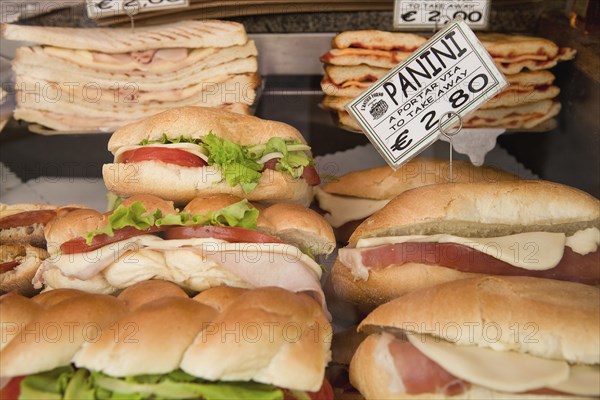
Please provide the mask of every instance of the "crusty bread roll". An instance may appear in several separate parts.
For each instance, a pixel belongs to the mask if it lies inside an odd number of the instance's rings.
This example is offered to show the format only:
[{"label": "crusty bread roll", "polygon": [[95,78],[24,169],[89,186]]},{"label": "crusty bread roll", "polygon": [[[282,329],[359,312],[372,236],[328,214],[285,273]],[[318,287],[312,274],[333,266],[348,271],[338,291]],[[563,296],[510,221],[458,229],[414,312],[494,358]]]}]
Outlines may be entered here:
[{"label": "crusty bread roll", "polygon": [[[287,174],[270,169],[263,171],[257,187],[249,193],[245,193],[239,185],[231,186],[225,181],[219,166],[191,167],[183,167],[158,161],[145,161],[131,164],[113,163],[103,165],[103,175],[107,188],[119,195],[127,197],[139,193],[149,193],[182,204],[191,201],[195,196],[222,193],[230,194],[258,201],[298,203],[308,205],[312,196],[312,189],[303,178],[294,179]],[[165,135],[176,138],[182,136],[199,139],[211,133],[240,145],[246,146],[264,144],[274,137],[306,143],[300,132],[291,126],[280,122],[265,120],[252,116],[238,114],[219,109],[198,107],[182,107],[163,112],[148,118],[123,126],[114,133],[108,143],[108,149],[114,154],[123,146],[139,145],[143,140],[159,140]]]},{"label": "crusty bread roll", "polygon": [[[435,240],[427,241],[427,236],[442,234],[464,238],[496,238],[530,232],[563,234],[568,238],[587,230],[591,248],[576,252],[570,247],[556,259],[556,264],[536,270],[534,265],[529,271],[526,263],[508,264],[517,257],[501,259],[504,266],[519,269],[506,273],[512,275],[526,275],[576,281],[592,284],[597,280],[599,266],[593,257],[597,260],[597,230],[600,226],[600,202],[590,195],[574,188],[552,182],[510,180],[493,183],[453,183],[425,186],[403,192],[362,223],[351,236],[348,247],[340,251],[331,273],[333,295],[358,306],[364,312],[404,294],[441,283],[484,275],[489,267],[484,262],[498,261],[504,252],[510,252],[510,243],[496,253],[485,251],[485,245],[469,249],[452,238],[444,243],[461,247],[452,248],[428,247],[432,252],[428,256],[424,247],[419,247],[418,240],[434,246]],[[361,245],[361,250],[355,249],[361,239],[391,237],[389,244],[400,243],[403,237],[425,235],[425,237],[407,242],[404,250],[396,249],[399,258],[410,251],[417,256],[402,263],[391,263],[361,270],[351,264],[358,264],[359,252],[377,248],[377,244]],[[533,235],[525,239],[514,238],[513,246],[519,246],[527,251],[526,245],[538,249],[547,239]],[[469,257],[489,256],[492,260],[480,257],[464,259],[463,267],[445,263],[453,257],[464,256],[464,251],[470,250]],[[575,275],[572,263],[577,263],[590,274],[583,276]],[[554,267],[560,267],[562,272],[554,274]],[[495,245],[494,239],[490,239],[490,246]],[[504,275],[501,270],[496,270],[498,275]],[[565,241],[563,247],[572,246]]]},{"label": "crusty bread roll", "polygon": [[[597,365],[600,358],[600,336],[597,331],[600,324],[600,289],[575,283],[525,277],[481,277],[454,281],[411,293],[378,307],[359,326],[358,330],[371,334],[360,346],[352,360],[350,371],[351,381],[367,399],[378,399],[455,398],[431,393],[416,395],[390,391],[390,375],[380,370],[384,359],[378,346],[381,330],[398,334],[408,332],[430,335],[458,345],[490,348],[496,351],[526,353],[545,359],[564,360],[571,364]],[[504,399],[581,398],[567,395],[517,394],[495,392],[487,391],[486,397]],[[483,331],[487,325],[494,325],[494,341]],[[447,329],[449,325],[464,327],[458,335],[454,329]],[[535,329],[533,340],[524,340],[532,335],[532,325]],[[456,398],[468,398],[469,391]]]},{"label": "crusty bread roll", "polygon": [[[395,171],[387,166],[355,171],[341,176],[317,188],[315,192],[315,196],[320,208],[325,211],[325,219],[332,224],[335,230],[336,238],[339,242],[347,242],[351,234],[363,220],[382,208],[392,199],[405,191],[418,187],[434,184],[446,183],[450,181],[450,163],[446,160],[441,160],[421,157],[411,160]],[[493,183],[503,181],[515,181],[520,178],[493,167],[476,167],[465,161],[453,161],[453,183],[467,183],[476,182]]]},{"label": "crusty bread roll", "polygon": [[446,184],[424,187],[405,192],[397,197],[382,210],[371,217],[356,230],[350,239],[351,246],[360,238],[383,236],[422,235],[437,233],[451,233],[458,236],[475,237],[493,237],[522,232],[543,231],[573,233],[578,230],[600,225],[600,202],[592,196],[580,190],[561,184],[544,181],[509,181],[491,184],[483,183]]},{"label": "crusty bread roll", "polygon": [[[431,334],[461,345],[474,345],[502,350],[514,350],[546,358],[563,359],[573,363],[595,364],[600,358],[600,336],[597,331],[600,324],[600,289],[589,285],[528,277],[508,277],[489,276],[450,282],[405,295],[379,307],[363,320],[358,329],[370,333],[377,327],[398,328],[413,332]],[[475,322],[473,334],[455,335],[448,329],[434,330],[437,322],[440,326],[451,323]],[[502,334],[494,341],[485,340],[482,327],[491,321],[496,324]],[[526,333],[526,323],[536,323],[535,340],[521,340]],[[514,329],[519,329],[520,335],[514,335]]]},{"label": "crusty bread roll", "polygon": [[[385,166],[351,172],[320,186],[321,190],[331,194],[378,200],[391,199],[410,189],[433,184],[448,183],[450,179],[450,165],[448,161],[423,157],[419,157],[409,161],[396,170]],[[475,167],[468,161],[454,160],[453,165],[453,183],[465,183],[478,182],[493,183],[501,181],[515,181],[519,179],[514,175],[492,167]]]},{"label": "crusty bread roll", "polygon": [[[176,285],[166,282],[144,282],[126,290],[117,298],[105,295],[95,295],[73,290],[59,290],[44,293],[30,300],[15,293],[0,298],[0,309],[16,310],[1,316],[2,337],[10,339],[2,352],[0,373],[2,377],[27,375],[74,363],[76,367],[104,373],[111,376],[124,377],[136,375],[168,373],[180,369],[200,378],[225,381],[256,381],[294,390],[315,391],[321,387],[330,353],[331,328],[319,306],[311,297],[277,288],[244,289],[221,287],[210,289],[192,299],[181,295],[181,290]],[[22,322],[26,324],[22,332],[10,333],[7,328]],[[60,328],[60,337],[55,340],[50,335]]]}]

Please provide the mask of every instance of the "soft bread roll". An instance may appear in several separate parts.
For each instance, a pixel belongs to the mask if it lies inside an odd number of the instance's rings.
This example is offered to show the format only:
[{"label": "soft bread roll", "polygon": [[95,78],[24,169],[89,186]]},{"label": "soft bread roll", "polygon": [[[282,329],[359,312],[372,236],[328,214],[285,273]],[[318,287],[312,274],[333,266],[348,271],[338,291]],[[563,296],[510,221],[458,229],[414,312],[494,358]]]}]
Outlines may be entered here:
[{"label": "soft bread roll", "polygon": [[72,296],[40,312],[23,327],[18,337],[14,338],[4,347],[0,361],[0,372],[2,376],[12,376],[27,375],[50,370],[57,367],[67,365],[84,342],[95,340],[100,331],[107,327],[124,314],[126,310],[125,304],[114,297],[102,295],[82,294],[78,291],[72,291]]},{"label": "soft bread roll", "polygon": [[285,202],[297,203],[307,206],[312,198],[312,187],[308,185],[304,179],[294,179],[284,173],[269,169],[263,171],[257,187],[246,195],[239,185],[231,186],[225,181],[219,168],[215,166],[207,166],[200,168],[183,167],[158,161],[145,161],[137,163],[130,163],[104,164],[103,169],[103,176],[107,189],[121,196],[127,196],[138,193],[147,193],[172,200],[178,204],[184,204],[199,196],[224,193],[246,198],[252,201]]},{"label": "soft bread roll", "polygon": [[89,209],[82,209],[80,210],[75,210],[61,217],[56,218],[45,226],[44,232],[48,243],[48,249],[51,254],[57,253],[61,244],[75,238],[83,236],[88,232],[94,231],[107,224],[107,217],[95,210]]},{"label": "soft bread roll", "polygon": [[15,290],[25,295],[33,295],[36,291],[33,287],[31,282],[38,268],[44,259],[48,257],[47,250],[27,245],[0,245],[0,263],[15,261],[19,262],[18,266],[11,270],[0,273],[0,295]]},{"label": "soft bread roll", "polygon": [[[45,371],[74,362],[76,366],[106,373],[113,376],[128,376],[170,372],[185,367],[180,363],[184,353],[190,373],[196,376],[194,371],[216,370],[219,376],[210,379],[257,381],[292,389],[316,391],[322,384],[326,365],[329,359],[331,328],[317,303],[306,294],[297,294],[278,288],[264,288],[252,290],[224,287],[209,289],[192,299],[181,295],[181,290],[174,284],[163,282],[145,282],[123,292],[118,298],[104,295],[94,295],[75,290],[56,290],[28,299],[16,294],[0,297],[0,310],[10,310],[0,316],[2,338],[12,339],[3,350],[0,359],[0,373],[3,378]],[[8,328],[21,322],[26,323],[22,333],[13,334]],[[56,332],[44,327],[62,327],[60,338],[50,337]]]},{"label": "soft bread roll", "polygon": [[281,122],[261,119],[257,117],[237,114],[220,109],[190,106],[173,109],[157,114],[149,118],[128,124],[118,129],[111,137],[108,144],[108,150],[113,153],[121,147],[127,145],[137,145],[144,140],[160,140],[165,133],[168,137],[178,137],[182,136],[200,139],[211,132],[220,137],[234,142],[240,145],[252,145],[265,144],[273,137],[279,137],[285,140],[292,140],[306,143],[301,133],[291,126]]},{"label": "soft bread roll", "polygon": [[129,310],[135,310],[145,304],[161,298],[170,297],[174,297],[187,298],[188,296],[185,291],[178,286],[166,281],[158,280],[151,280],[147,281],[144,281],[123,290],[118,296],[119,299],[125,302]]},{"label": "soft bread roll", "polygon": [[168,373],[178,368],[184,352],[195,337],[218,313],[215,309],[187,298],[169,297],[152,300],[120,318],[104,331],[97,341],[84,343],[80,351],[74,356],[73,360],[76,366],[103,372],[109,375],[120,377],[147,374],[159,374]]},{"label": "soft bread roll", "polygon": [[257,230],[276,236],[283,240],[284,242],[293,244],[301,249],[309,249],[314,255],[329,254],[335,249],[335,238],[332,228],[323,217],[314,211],[300,205],[279,203],[269,206],[260,213],[257,223]]},{"label": "soft bread roll", "polygon": [[582,229],[600,226],[600,202],[592,196],[580,190],[561,184],[544,181],[510,181],[496,183],[492,185],[484,183],[452,183],[427,186],[407,191],[401,194],[389,203],[385,208],[373,215],[360,225],[350,239],[351,247],[361,238],[386,236],[425,235],[437,233],[450,233],[457,236],[470,237],[495,237],[524,232],[538,231],[559,232],[570,234]]},{"label": "soft bread roll", "polygon": [[[208,195],[220,193],[230,194],[258,201],[298,203],[308,205],[312,196],[312,189],[304,179],[294,179],[284,173],[269,169],[263,171],[257,187],[248,194],[244,193],[239,185],[231,187],[225,180],[218,166],[192,167],[183,167],[158,161],[146,161],[132,164],[115,163],[103,165],[103,175],[107,188],[117,194],[125,197],[138,193],[148,193],[173,200],[179,204],[188,202],[198,195]],[[138,145],[144,140],[161,140],[164,134],[171,138],[183,136],[199,139],[211,133],[240,145],[246,146],[264,144],[274,137],[306,143],[300,132],[291,126],[280,122],[265,120],[252,116],[242,115],[219,109],[189,106],[172,109],[124,126],[118,129],[111,137],[107,148],[114,154],[123,146]]]},{"label": "soft bread roll", "polygon": [[[386,166],[350,172],[332,181],[320,186],[321,190],[331,194],[379,200],[390,199],[405,191],[416,187],[449,182],[450,174],[449,161],[420,157],[409,161],[396,171]],[[470,162],[457,160],[453,162],[453,182],[458,183],[481,182],[491,183],[505,180],[512,181],[519,180],[516,176],[498,169],[490,167],[475,167]]]},{"label": "soft bread roll", "polygon": [[[565,360],[571,363],[597,364],[600,357],[600,336],[597,331],[600,324],[600,289],[588,285],[528,277],[488,277],[454,281],[408,294],[379,307],[363,320],[359,327],[362,332],[372,332],[381,328],[396,328],[411,332],[426,333],[460,345],[475,345],[500,350],[509,350],[527,353],[544,358]],[[498,327],[499,337],[493,341],[486,339],[483,326],[491,323]],[[453,324],[466,327],[467,322],[473,325],[472,331],[457,335],[455,330],[439,328]],[[533,340],[523,340],[532,330],[527,328],[533,323],[536,329]]]},{"label": "soft bread roll", "polygon": [[[211,380],[235,381],[240,380],[250,380],[298,390],[318,391],[321,386],[324,376],[324,369],[330,359],[329,345],[332,331],[318,304],[309,297],[303,294],[292,295],[287,291],[277,288],[261,288],[242,294],[217,318],[198,335],[183,357],[181,368],[192,375]],[[235,357],[226,356],[235,347]]]},{"label": "soft bread roll", "polygon": [[17,337],[22,328],[38,314],[42,309],[42,307],[22,295],[17,290],[0,296],[0,325],[2,332],[0,339],[0,351],[13,339]]},{"label": "soft bread roll", "polygon": [[218,286],[202,292],[193,297],[194,300],[212,307],[221,313],[234,302],[236,301],[238,297],[247,292],[247,289],[228,286]]}]

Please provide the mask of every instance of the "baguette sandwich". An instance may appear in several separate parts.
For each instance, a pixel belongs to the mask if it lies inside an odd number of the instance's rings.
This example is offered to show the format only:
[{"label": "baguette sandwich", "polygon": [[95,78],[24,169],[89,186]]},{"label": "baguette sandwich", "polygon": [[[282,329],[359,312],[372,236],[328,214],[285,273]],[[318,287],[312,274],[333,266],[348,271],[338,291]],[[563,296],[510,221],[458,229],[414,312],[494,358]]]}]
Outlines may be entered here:
[{"label": "baguette sandwich", "polygon": [[123,197],[142,193],[151,194],[173,201],[179,204],[189,202],[196,196],[223,193],[227,193],[257,201],[298,203],[308,205],[312,197],[312,187],[320,182],[309,147],[300,133],[294,128],[286,124],[232,113],[223,110],[198,107],[184,107],[163,112],[150,118],[126,125],[114,132],[107,147],[115,156],[114,163],[103,165],[104,180],[108,189]]},{"label": "baguette sandwich", "polygon": [[600,289],[588,285],[527,277],[482,277],[451,282],[411,293],[379,307],[360,324],[359,330],[371,334],[361,344],[352,359],[350,367],[350,380],[367,399],[578,399],[600,397]]},{"label": "baguette sandwich", "polygon": [[402,193],[381,210],[365,220],[351,236],[349,246],[340,250],[331,274],[333,290],[342,300],[370,308],[412,291],[450,281],[485,275],[519,275],[578,282],[593,285],[600,284],[600,202],[588,194],[564,185],[542,181],[506,181],[493,184],[479,183],[463,183],[434,185],[413,189]]},{"label": "baguette sandwich", "polygon": [[[331,224],[335,231],[337,241],[346,242],[355,229],[368,217],[381,209],[395,197],[406,190],[432,184],[447,183],[450,179],[450,169],[448,161],[425,158],[417,158],[408,162],[396,171],[387,166],[355,171],[342,176],[316,188],[315,195],[321,210],[325,211],[324,217]],[[476,182],[486,182],[491,183],[510,180],[518,180],[516,176],[491,167],[474,167],[471,163],[464,161],[454,161],[453,168],[453,182],[459,183]]]},{"label": "baguette sandwich", "polygon": [[246,201],[226,194],[194,199],[180,212],[173,208],[172,203],[150,195],[139,195],[127,199],[108,216],[92,210],[75,211],[49,224],[46,229],[51,257],[38,268],[34,281],[36,288],[45,286],[46,290],[61,288],[73,288],[96,293],[111,294],[144,280],[159,279],[171,281],[194,292],[221,285],[241,287],[279,286],[292,291],[311,293],[325,309],[324,296],[320,285],[321,267],[314,259],[317,255],[328,254],[334,249],[335,243],[331,227],[316,213],[301,206],[290,204],[278,204],[259,210]]},{"label": "baguette sandwich", "polygon": [[[80,400],[125,399],[274,399],[333,399],[331,389],[324,377],[325,367],[330,357],[328,338],[331,334],[331,328],[318,304],[309,296],[271,287],[251,290],[227,287],[209,289],[192,299],[181,289],[172,283],[161,281],[146,281],[126,289],[117,297],[86,293],[71,289],[47,292],[29,300],[13,293],[0,298],[0,308],[11,310],[20,309],[22,313],[3,318],[2,332],[3,344],[0,373],[7,383],[0,393],[2,399],[76,399]],[[24,317],[27,321],[22,330],[16,331]]]}]

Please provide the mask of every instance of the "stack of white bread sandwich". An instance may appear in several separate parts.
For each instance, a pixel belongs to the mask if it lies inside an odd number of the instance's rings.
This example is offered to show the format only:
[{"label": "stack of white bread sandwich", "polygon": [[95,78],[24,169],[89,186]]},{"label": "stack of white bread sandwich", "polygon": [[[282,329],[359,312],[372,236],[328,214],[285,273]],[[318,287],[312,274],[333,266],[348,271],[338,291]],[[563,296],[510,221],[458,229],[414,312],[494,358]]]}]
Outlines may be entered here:
[{"label": "stack of white bread sandwich", "polygon": [[257,72],[257,50],[253,42],[248,39],[243,25],[228,21],[207,20],[203,21],[183,21],[172,24],[131,29],[127,28],[64,28],[10,25],[2,25],[2,38],[35,43],[35,46],[18,48],[13,63],[16,79],[16,95],[17,107],[14,114],[15,118],[39,124],[52,129],[64,131],[110,131],[131,121],[147,117],[170,108],[191,105],[226,108],[236,112],[247,114],[256,97],[256,89],[260,82]]},{"label": "stack of white bread sandwich", "polygon": [[[481,33],[478,37],[495,62],[500,71],[506,75],[509,87],[463,119],[463,127],[497,127],[517,129],[533,127],[556,116],[560,110],[560,103],[555,100],[561,90],[553,84],[555,77],[548,69],[553,67],[560,61],[572,59],[575,55],[575,50],[568,48],[560,48],[554,43],[544,38],[492,33]],[[427,38],[414,34],[368,30],[363,31],[349,31],[338,34],[332,41],[333,48],[320,58],[325,65],[325,74],[320,85],[326,96],[322,101],[322,107],[332,111],[339,126],[348,130],[361,132],[360,126],[345,110],[345,106],[398,64],[407,59],[413,51],[426,42]]]}]

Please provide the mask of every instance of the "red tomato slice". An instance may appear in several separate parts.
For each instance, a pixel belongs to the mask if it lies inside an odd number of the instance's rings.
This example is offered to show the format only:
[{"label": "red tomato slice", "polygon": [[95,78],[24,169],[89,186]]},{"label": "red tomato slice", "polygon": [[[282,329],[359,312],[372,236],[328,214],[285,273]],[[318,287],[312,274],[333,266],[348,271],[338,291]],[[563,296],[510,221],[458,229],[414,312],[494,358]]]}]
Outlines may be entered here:
[{"label": "red tomato slice", "polygon": [[111,237],[105,234],[98,235],[93,238],[91,245],[87,245],[85,238],[79,237],[68,241],[61,244],[60,248],[63,254],[73,254],[86,252],[94,250],[112,243],[127,239],[132,237],[166,230],[169,227],[163,226],[160,227],[154,226],[144,230],[139,230],[134,227],[126,227],[114,231],[114,235]]},{"label": "red tomato slice", "polygon": [[45,224],[57,215],[55,210],[36,210],[34,211],[28,211],[15,214],[5,217],[0,220],[0,229],[7,229],[16,227],[27,226],[35,224]]},{"label": "red tomato slice", "polygon": [[8,261],[10,262],[5,262],[0,264],[0,273],[2,273],[10,271],[16,268],[20,263],[21,262],[15,261]]},{"label": "red tomato slice", "polygon": [[143,147],[125,152],[122,156],[121,162],[126,163],[133,163],[145,161],[161,161],[165,163],[188,167],[202,167],[207,165],[207,163],[199,157],[186,151],[178,149],[173,149],[161,147]]},{"label": "red tomato slice", "polygon": [[283,243],[282,241],[270,235],[244,228],[234,227],[208,226],[191,226],[187,227],[171,227],[165,234],[165,239],[211,238],[218,239],[234,243]]},{"label": "red tomato slice", "polygon": [[[327,379],[324,379],[323,383],[320,389],[316,392],[305,392],[311,400],[334,400],[334,393],[332,387]],[[283,389],[284,396],[284,400],[297,400],[297,397],[293,395],[291,391],[287,389]]]},{"label": "red tomato slice", "polygon": [[20,385],[21,381],[26,377],[24,376],[18,376],[20,377],[15,377],[10,380],[7,385],[3,387],[0,391],[0,400],[18,400],[20,393]]},{"label": "red tomato slice", "polygon": [[311,400],[334,400],[334,393],[333,389],[331,385],[327,379],[324,379],[322,386],[319,391],[315,392],[307,392]]}]

